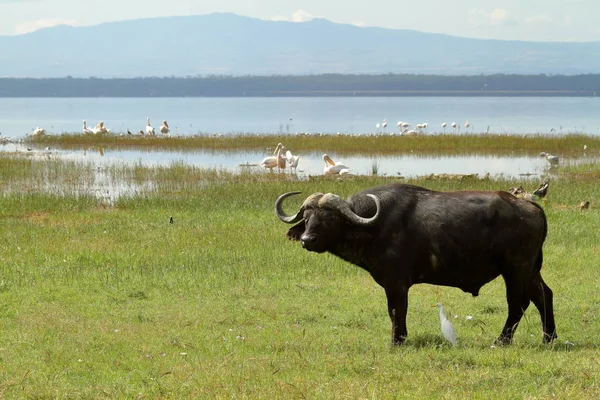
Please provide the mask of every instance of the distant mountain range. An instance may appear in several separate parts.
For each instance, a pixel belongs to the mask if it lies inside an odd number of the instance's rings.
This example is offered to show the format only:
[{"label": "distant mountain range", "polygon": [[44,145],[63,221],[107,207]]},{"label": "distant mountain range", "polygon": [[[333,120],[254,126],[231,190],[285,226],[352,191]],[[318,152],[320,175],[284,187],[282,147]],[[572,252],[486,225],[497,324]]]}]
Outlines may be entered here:
[{"label": "distant mountain range", "polygon": [[600,73],[600,42],[574,43],[485,40],[465,38],[407,30],[397,30],[339,24],[321,18],[302,23],[260,20],[227,13],[216,13],[202,16],[153,18],[107,23],[86,27],[57,26],[18,36],[0,36],[0,77],[109,77],[243,75],[299,75],[328,73],[361,74],[411,73],[418,74],[466,75],[505,73],[526,74],[567,74]]}]

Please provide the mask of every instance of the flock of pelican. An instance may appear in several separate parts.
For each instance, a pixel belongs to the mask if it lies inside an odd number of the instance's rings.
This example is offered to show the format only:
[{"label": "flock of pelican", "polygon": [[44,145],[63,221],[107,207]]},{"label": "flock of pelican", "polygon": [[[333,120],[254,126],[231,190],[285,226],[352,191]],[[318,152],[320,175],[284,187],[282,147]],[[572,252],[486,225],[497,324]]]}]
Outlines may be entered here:
[{"label": "flock of pelican", "polygon": [[102,134],[111,132],[110,131],[110,129],[106,128],[103,121],[100,121],[95,127],[91,128],[87,127],[87,123],[86,120],[83,120],[83,125],[82,129],[83,133]]},{"label": "flock of pelican", "polygon": [[287,150],[285,146],[281,143],[278,143],[272,155],[264,158],[260,165],[262,167],[270,170],[271,172],[273,168],[278,168],[279,171],[286,169],[286,165],[289,164],[290,170],[297,171],[297,168],[299,160],[299,156],[292,154],[290,150]]},{"label": "flock of pelican", "polygon": [[[403,121],[398,121],[396,126],[400,129],[400,135],[417,135],[422,134],[427,132],[428,124],[427,122],[414,125],[415,129],[409,129],[412,125],[407,122]],[[384,119],[383,122],[377,122],[375,126],[377,133],[381,129],[385,129],[387,126],[387,120]],[[460,133],[460,125],[453,121],[450,125],[455,134],[458,130]],[[464,126],[467,132],[471,126],[470,122],[466,119]],[[448,125],[445,121],[441,125],[445,134],[445,132]]]},{"label": "flock of pelican", "polygon": [[[278,143],[272,155],[265,157],[260,164],[260,166],[271,171],[275,168],[278,168],[279,172],[284,171],[289,164],[290,172],[297,172],[297,168],[300,157],[297,155],[293,155],[282,143]],[[323,174],[328,175],[346,175],[350,173],[350,168],[344,164],[334,162],[329,155],[325,154],[322,157],[325,164],[323,171]]]},{"label": "flock of pelican", "polygon": [[[84,133],[101,134],[110,132],[110,129],[108,129],[104,126],[104,122],[100,121],[94,128],[88,128],[86,120],[83,120],[83,124],[82,131]],[[156,131],[150,122],[150,117],[147,117],[145,131],[140,129],[138,132],[139,135],[156,135]],[[164,135],[170,135],[170,128],[166,120],[162,120],[162,125],[158,130]],[[37,128],[32,135],[36,136],[36,131],[41,128]],[[127,134],[132,134],[132,132],[127,128]]]}]

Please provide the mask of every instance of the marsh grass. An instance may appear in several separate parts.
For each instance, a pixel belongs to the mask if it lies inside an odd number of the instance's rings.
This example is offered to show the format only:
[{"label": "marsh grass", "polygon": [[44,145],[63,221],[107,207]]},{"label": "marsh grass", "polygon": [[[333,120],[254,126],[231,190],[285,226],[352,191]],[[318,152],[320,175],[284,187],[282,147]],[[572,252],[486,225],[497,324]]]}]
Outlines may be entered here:
[{"label": "marsh grass", "polygon": [[580,134],[558,135],[475,134],[461,135],[442,134],[415,136],[372,135],[302,134],[274,135],[246,134],[219,135],[209,134],[171,137],[157,136],[72,134],[62,134],[28,138],[27,142],[44,147],[50,145],[68,149],[89,146],[104,146],[112,148],[125,147],[185,151],[199,150],[226,151],[255,150],[262,151],[281,142],[289,148],[299,152],[333,149],[341,155],[414,153],[421,154],[459,154],[536,155],[541,151],[559,155],[581,155],[585,144],[588,149],[584,152],[591,156],[600,155],[600,137]]},{"label": "marsh grass", "polygon": [[[453,288],[417,284],[411,290],[408,320],[409,338],[405,346],[391,349],[384,293],[365,272],[334,257],[310,253],[285,238],[286,227],[273,214],[274,198],[289,190],[333,192],[345,197],[362,188],[398,180],[379,176],[301,180],[278,174],[235,173],[174,164],[168,167],[118,166],[105,171],[111,181],[136,183],[142,190],[126,193],[108,207],[95,196],[70,190],[26,190],[29,181],[40,187],[78,186],[96,173],[83,164],[54,160],[0,156],[1,192],[0,205],[0,398],[443,398],[597,398],[600,394],[599,332],[600,280],[598,273],[600,206],[599,191],[586,175],[600,173],[598,165],[560,167],[551,183],[546,208],[549,224],[542,275],[554,292],[559,339],[552,345],[542,345],[539,317],[533,306],[527,311],[511,347],[490,348],[506,318],[505,288],[500,278],[485,286],[477,299]],[[496,190],[518,185],[537,186],[526,180],[454,179],[419,179],[406,181],[439,190]],[[430,306],[442,301],[457,331],[458,347],[451,348],[442,340],[437,310]],[[581,213],[575,206],[583,199],[591,200],[591,209]],[[293,197],[287,206],[291,212],[303,199]]]}]

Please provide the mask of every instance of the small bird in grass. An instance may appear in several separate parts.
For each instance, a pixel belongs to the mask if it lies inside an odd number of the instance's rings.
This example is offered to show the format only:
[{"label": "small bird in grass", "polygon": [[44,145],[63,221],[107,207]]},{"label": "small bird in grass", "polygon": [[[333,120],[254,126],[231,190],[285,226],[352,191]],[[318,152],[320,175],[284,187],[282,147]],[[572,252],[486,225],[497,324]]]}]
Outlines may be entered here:
[{"label": "small bird in grass", "polygon": [[457,342],[455,333],[454,328],[451,322],[446,316],[444,312],[444,306],[440,303],[436,304],[440,311],[439,315],[440,317],[441,327],[442,333],[445,339],[450,342],[454,346],[456,346]]},{"label": "small bird in grass", "polygon": [[581,211],[589,209],[590,205],[590,202],[588,201],[582,201],[578,206]]},{"label": "small bird in grass", "polygon": [[169,223],[171,224],[175,223],[174,222],[173,216],[170,216]]}]

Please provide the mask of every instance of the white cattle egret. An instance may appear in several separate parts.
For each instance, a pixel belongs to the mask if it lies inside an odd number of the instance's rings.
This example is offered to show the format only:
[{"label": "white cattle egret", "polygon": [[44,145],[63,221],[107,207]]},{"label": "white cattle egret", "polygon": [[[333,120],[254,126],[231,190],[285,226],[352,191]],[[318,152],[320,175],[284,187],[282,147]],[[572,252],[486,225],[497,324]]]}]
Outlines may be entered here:
[{"label": "white cattle egret", "polygon": [[456,133],[457,125],[457,123],[456,122],[452,122],[451,125],[452,129],[453,127],[453,132]]},{"label": "white cattle egret", "polygon": [[378,133],[380,128],[380,124],[381,123],[377,122],[375,128],[376,126],[376,132]]},{"label": "white cattle egret", "polygon": [[465,121],[464,125],[468,133],[468,130],[471,125],[469,121],[467,121],[469,120]]},{"label": "white cattle egret", "polygon": [[384,119],[381,125],[384,129],[385,128],[387,127],[387,120]]},{"label": "white cattle egret", "polygon": [[549,162],[551,166],[555,166],[559,164],[559,157],[557,156],[552,155],[549,153],[544,152],[540,152],[540,157],[545,157],[548,162]]},{"label": "white cattle egret", "polygon": [[323,154],[323,159],[325,163],[324,170],[324,174],[328,175],[333,174],[337,174],[344,175],[349,173],[349,167],[343,164],[339,163],[336,164],[327,154]]},{"label": "white cattle egret", "polygon": [[166,120],[163,120],[162,122],[162,126],[160,128],[160,132],[163,134],[169,134],[170,130],[169,126]]},{"label": "white cattle egret", "polygon": [[293,169],[297,169],[297,167],[299,160],[299,156],[295,155],[292,154],[290,150],[288,150],[286,151],[286,155],[287,163],[288,161],[290,167],[290,171]]},{"label": "white cattle egret", "polygon": [[443,122],[441,125],[443,129],[443,130],[445,134],[447,124],[445,123],[447,122]]},{"label": "white cattle egret", "polygon": [[440,313],[439,313],[441,325],[441,330],[444,337],[447,340],[454,346],[457,344],[455,332],[452,324],[450,320],[446,316],[444,312],[444,308],[442,304],[439,303],[435,305],[439,308]]},{"label": "white cattle egret", "polygon": [[151,118],[147,117],[147,124],[145,130],[146,134],[149,135],[155,135],[155,131],[153,127],[152,127],[150,123],[150,119]]},{"label": "white cattle egret", "polygon": [[32,135],[35,136],[41,136],[45,134],[46,132],[45,130],[39,127],[37,127],[33,130]]}]

